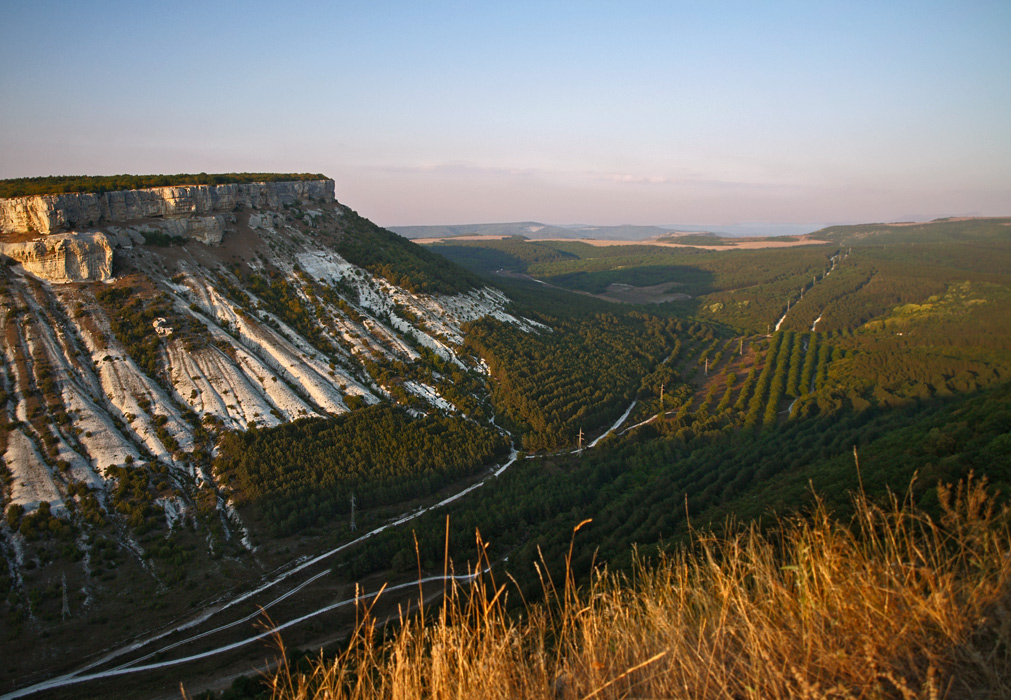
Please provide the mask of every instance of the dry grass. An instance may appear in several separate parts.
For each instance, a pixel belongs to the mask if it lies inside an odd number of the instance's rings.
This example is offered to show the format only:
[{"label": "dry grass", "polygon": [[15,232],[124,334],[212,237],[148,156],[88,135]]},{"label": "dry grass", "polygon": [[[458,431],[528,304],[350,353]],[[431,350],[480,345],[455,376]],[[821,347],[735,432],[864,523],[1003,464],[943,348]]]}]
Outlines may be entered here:
[{"label": "dry grass", "polygon": [[1008,608],[1009,538],[1007,510],[995,513],[982,485],[971,481],[956,489],[940,488],[944,517],[936,523],[897,498],[885,509],[858,497],[853,521],[839,524],[819,506],[811,517],[785,521],[770,535],[749,527],[728,538],[697,534],[691,546],[653,565],[640,564],[630,576],[603,572],[584,588],[542,577],[546,602],[528,606],[519,618],[505,613],[506,588],[486,573],[467,586],[451,587],[437,615],[411,614],[383,641],[374,619],[363,608],[361,623],[346,650],[335,660],[318,660],[309,673],[298,673],[284,665],[272,680],[275,698],[728,698],[1011,698],[1011,613]]}]

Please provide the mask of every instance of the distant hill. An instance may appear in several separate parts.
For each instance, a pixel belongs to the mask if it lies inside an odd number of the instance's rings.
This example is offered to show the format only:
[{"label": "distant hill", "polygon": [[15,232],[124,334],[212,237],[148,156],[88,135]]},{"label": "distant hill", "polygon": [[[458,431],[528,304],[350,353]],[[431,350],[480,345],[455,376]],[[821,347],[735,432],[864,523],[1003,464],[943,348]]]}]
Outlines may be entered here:
[{"label": "distant hill", "polygon": [[524,236],[531,239],[585,239],[637,241],[669,235],[706,233],[733,237],[800,235],[809,233],[823,226],[823,224],[772,224],[756,223],[734,224],[709,227],[694,225],[639,226],[635,225],[597,226],[586,224],[554,225],[529,222],[420,226],[396,226],[389,229],[409,239],[428,238],[442,238],[464,236]]},{"label": "distant hill", "polygon": [[426,238],[439,238],[465,236],[524,236],[531,239],[570,239],[575,240],[587,238],[609,240],[640,240],[673,233],[675,229],[652,226],[598,226],[582,225],[560,226],[529,222],[516,222],[512,223],[470,224],[435,226],[413,226],[389,227],[393,231],[409,239]]},{"label": "distant hill", "polygon": [[906,243],[930,243],[990,240],[1006,241],[1011,235],[1011,217],[971,218],[942,218],[928,222],[879,223],[828,227],[811,234],[816,238],[833,241],[843,245],[876,245]]}]

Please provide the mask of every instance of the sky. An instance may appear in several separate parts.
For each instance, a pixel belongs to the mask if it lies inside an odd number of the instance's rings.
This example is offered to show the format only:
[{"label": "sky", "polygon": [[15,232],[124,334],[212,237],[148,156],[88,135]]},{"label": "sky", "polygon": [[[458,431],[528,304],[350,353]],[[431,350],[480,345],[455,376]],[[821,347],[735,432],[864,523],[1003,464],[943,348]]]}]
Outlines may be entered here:
[{"label": "sky", "polygon": [[530,221],[558,224],[630,224],[843,223],[1011,213],[1011,1],[792,1],[539,2],[229,1],[176,2],[0,0],[0,178],[44,175],[203,172],[321,172],[335,179],[338,200],[384,226]]}]

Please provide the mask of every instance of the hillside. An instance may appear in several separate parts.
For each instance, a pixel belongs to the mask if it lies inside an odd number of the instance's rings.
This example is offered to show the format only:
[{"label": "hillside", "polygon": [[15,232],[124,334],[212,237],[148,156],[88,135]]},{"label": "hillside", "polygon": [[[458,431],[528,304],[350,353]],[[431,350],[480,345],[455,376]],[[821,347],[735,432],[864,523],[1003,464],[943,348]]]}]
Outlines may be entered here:
[{"label": "hillside", "polygon": [[923,223],[913,222],[885,224],[870,224],[828,227],[810,234],[814,238],[834,241],[846,246],[952,242],[995,241],[1006,240],[1011,233],[1011,218],[965,218],[940,219]]},{"label": "hillside", "polygon": [[[276,426],[317,423],[358,426],[370,439],[372,454],[357,456],[355,475],[322,489],[316,480],[313,497],[345,508],[354,490],[364,517],[374,507],[421,496],[474,473],[509,447],[485,416],[487,367],[463,348],[463,325],[488,315],[531,333],[538,325],[507,313],[504,295],[433,254],[371,224],[333,198],[333,181],[304,179],[29,197],[0,201],[4,213],[29,212],[36,226],[19,226],[17,215],[6,216],[0,240],[0,294],[4,339],[0,381],[0,453],[3,457],[1,548],[6,566],[0,580],[6,625],[0,645],[22,661],[5,671],[18,679],[50,652],[36,642],[54,624],[82,642],[60,648],[57,663],[69,663],[96,642],[107,644],[241,582],[256,580],[277,561],[275,548],[245,521],[270,517],[269,505],[250,509],[262,493],[250,482],[226,483],[232,472],[213,466],[223,439],[235,431],[267,432]],[[413,468],[400,456],[391,467],[382,447],[401,430],[415,431],[417,444],[449,457]],[[111,617],[121,620],[94,636],[79,631]],[[207,580],[198,590],[192,585],[197,572]],[[89,207],[99,214],[80,225]],[[160,599],[156,608],[133,603]]]},{"label": "hillside", "polygon": [[[578,241],[472,241],[422,248],[368,221],[334,199],[332,180],[309,180],[186,185],[0,200],[10,225],[0,238],[4,338],[2,437],[5,473],[0,541],[9,572],[0,578],[8,627],[0,651],[10,659],[0,687],[55,697],[157,696],[154,687],[221,688],[262,661],[264,632],[249,626],[264,613],[284,630],[285,643],[312,650],[346,641],[359,614],[354,604],[386,587],[374,612],[382,620],[417,600],[419,576],[428,601],[441,589],[447,555],[458,573],[489,564],[517,590],[503,614],[544,597],[542,575],[584,586],[606,565],[616,572],[634,570],[636,555],[666,557],[702,529],[813,508],[812,485],[843,519],[851,506],[847,493],[863,486],[872,500],[900,490],[928,516],[942,516],[935,485],[983,474],[1005,493],[1011,482],[1007,377],[1011,376],[1011,244],[1002,221],[932,223],[910,238],[878,225],[827,230],[816,245],[761,250],[633,245],[597,247]],[[571,528],[590,518],[575,540]]]},{"label": "hillside", "polygon": [[[836,245],[810,250],[721,253],[645,250],[640,246],[604,252],[577,244],[513,240],[432,246],[491,279],[505,280],[514,299],[547,297],[563,287],[604,292],[609,286],[674,285],[694,298],[651,305],[641,313],[674,319],[671,352],[646,375],[618,429],[594,449],[538,452],[469,501],[418,520],[416,534],[388,531],[342,560],[360,576],[398,560],[404,579],[414,567],[434,572],[447,552],[456,570],[492,569],[451,592],[447,605],[405,618],[386,635],[372,635],[381,618],[363,601],[358,626],[323,658],[300,658],[271,677],[277,698],[433,696],[620,697],[1005,697],[1009,686],[1007,618],[1007,492],[1011,479],[1011,330],[1008,326],[1011,240],[1002,219],[903,227],[870,225],[818,232]],[[475,340],[490,359],[501,412],[529,419],[523,445],[543,451],[534,422],[576,388],[554,394],[549,388],[578,371],[547,346],[511,340],[512,332],[479,323]],[[251,697],[261,686],[249,679],[232,687],[234,697]],[[979,473],[999,484],[986,497]],[[598,330],[583,345],[608,346]],[[478,529],[477,555],[467,552]]]}]

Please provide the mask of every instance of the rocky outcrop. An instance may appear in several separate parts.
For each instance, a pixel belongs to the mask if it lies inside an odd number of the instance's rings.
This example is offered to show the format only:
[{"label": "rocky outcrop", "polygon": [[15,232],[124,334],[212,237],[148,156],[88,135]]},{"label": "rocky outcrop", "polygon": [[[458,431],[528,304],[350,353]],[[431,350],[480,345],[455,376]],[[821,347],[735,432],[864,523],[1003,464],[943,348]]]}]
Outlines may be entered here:
[{"label": "rocky outcrop", "polygon": [[138,225],[128,230],[141,233],[152,232],[194,240],[213,246],[220,245],[228,228],[236,223],[236,217],[232,214],[217,214],[209,216],[195,216],[183,218],[174,218]]},{"label": "rocky outcrop", "polygon": [[179,186],[100,193],[84,193],[32,196],[0,199],[0,231],[10,233],[35,233],[48,234],[78,228],[90,228],[112,223],[134,221],[151,218],[192,217],[217,213],[229,213],[241,208],[264,209],[278,209],[298,201],[313,200],[325,203],[334,202],[334,181],[328,179],[262,183]]},{"label": "rocky outcrop", "polygon": [[0,243],[0,253],[20,263],[26,271],[40,278],[53,282],[105,281],[112,277],[114,239],[104,233],[92,232],[75,234],[61,234],[38,238],[32,241],[12,243]]}]

